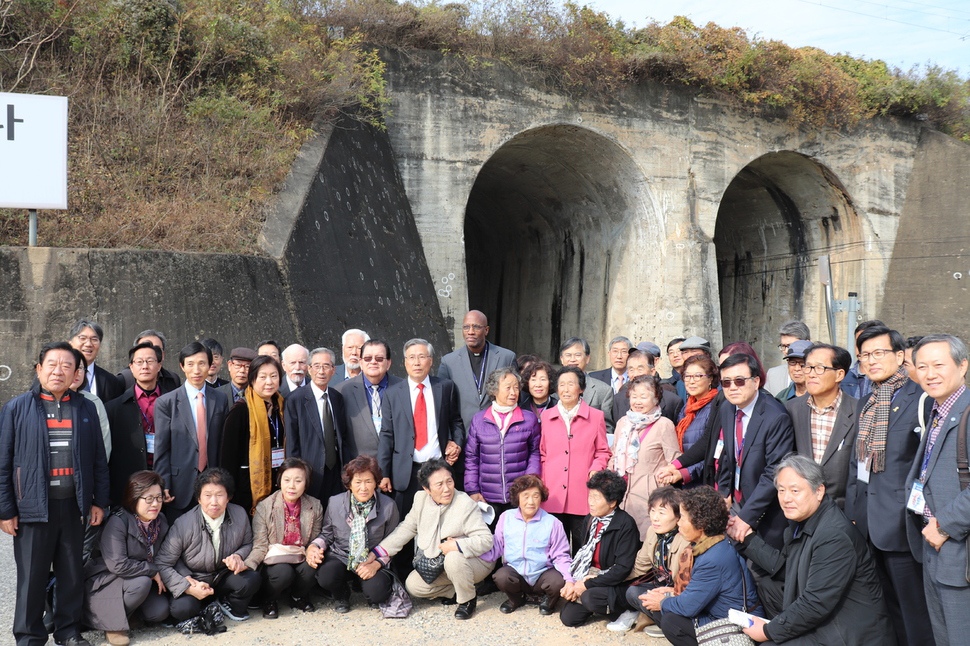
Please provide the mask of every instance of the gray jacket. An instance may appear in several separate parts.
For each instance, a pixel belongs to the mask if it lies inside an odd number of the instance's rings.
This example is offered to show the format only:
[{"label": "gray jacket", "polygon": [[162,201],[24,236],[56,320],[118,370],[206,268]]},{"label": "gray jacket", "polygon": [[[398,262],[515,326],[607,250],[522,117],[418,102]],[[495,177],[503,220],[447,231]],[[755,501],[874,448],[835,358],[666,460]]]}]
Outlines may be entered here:
[{"label": "gray jacket", "polygon": [[155,562],[166,586],[176,599],[190,586],[185,577],[190,577],[211,584],[228,571],[222,561],[231,554],[238,554],[244,561],[252,551],[253,537],[248,514],[242,507],[230,503],[227,507],[225,519],[220,529],[220,547],[218,556],[215,552],[210,527],[202,517],[203,511],[198,505],[182,516],[172,526],[155,558]]},{"label": "gray jacket", "polygon": [[[330,498],[324,517],[322,529],[319,536],[313,543],[323,549],[328,550],[343,563],[347,562],[352,519],[350,509],[350,492],[344,492]],[[367,547],[371,549],[377,545],[396,528],[400,520],[399,511],[394,501],[386,495],[376,492],[377,502],[366,518]]]}]

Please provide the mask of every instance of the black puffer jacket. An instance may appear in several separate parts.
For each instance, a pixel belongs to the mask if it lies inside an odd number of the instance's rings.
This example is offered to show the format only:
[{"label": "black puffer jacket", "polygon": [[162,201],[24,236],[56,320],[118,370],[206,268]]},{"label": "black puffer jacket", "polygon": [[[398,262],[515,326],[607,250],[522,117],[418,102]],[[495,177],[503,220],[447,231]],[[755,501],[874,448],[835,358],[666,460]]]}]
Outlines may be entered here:
[{"label": "black puffer jacket", "polygon": [[220,548],[217,556],[212,540],[212,533],[207,522],[202,516],[203,512],[200,506],[196,506],[176,521],[168,533],[155,559],[164,583],[176,599],[188,588],[187,576],[211,584],[227,570],[222,560],[234,553],[245,561],[252,549],[253,537],[248,514],[242,507],[230,503],[227,507],[225,519],[220,529]]}]

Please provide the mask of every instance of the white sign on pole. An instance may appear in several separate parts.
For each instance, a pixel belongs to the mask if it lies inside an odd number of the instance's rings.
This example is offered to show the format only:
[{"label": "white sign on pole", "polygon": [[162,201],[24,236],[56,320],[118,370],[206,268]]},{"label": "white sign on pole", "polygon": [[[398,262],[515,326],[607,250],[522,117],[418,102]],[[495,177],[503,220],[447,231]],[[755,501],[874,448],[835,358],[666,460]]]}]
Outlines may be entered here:
[{"label": "white sign on pole", "polygon": [[0,207],[31,209],[67,209],[67,151],[68,97],[5,93],[0,93]]}]

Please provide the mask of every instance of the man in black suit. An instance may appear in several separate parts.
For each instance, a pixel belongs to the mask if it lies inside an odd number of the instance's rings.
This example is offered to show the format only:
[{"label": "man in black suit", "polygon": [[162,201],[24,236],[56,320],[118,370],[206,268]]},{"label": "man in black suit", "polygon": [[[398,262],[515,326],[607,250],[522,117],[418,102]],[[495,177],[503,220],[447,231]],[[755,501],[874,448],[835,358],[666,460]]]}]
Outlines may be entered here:
[{"label": "man in black suit", "polygon": [[345,424],[346,416],[342,395],[329,386],[335,370],[335,352],[326,348],[316,348],[309,355],[310,383],[292,392],[285,402],[286,457],[299,457],[310,464],[312,471],[307,493],[319,499],[325,508],[331,496],[343,491],[340,474],[343,465],[352,458],[352,446],[348,446]]},{"label": "man in black suit", "polygon": [[[160,348],[162,353],[162,361],[164,362],[166,346],[166,337],[159,331],[152,329],[147,329],[137,335],[132,345],[135,346],[145,341],[149,341]],[[162,366],[159,372],[158,379],[158,385],[163,394],[171,392],[177,389],[181,384],[181,379],[178,375]],[[132,372],[129,368],[125,368],[118,376],[124,380],[124,389],[130,388],[135,382]]]},{"label": "man in black suit", "polygon": [[80,319],[73,326],[70,333],[70,345],[81,352],[87,364],[87,384],[84,388],[106,403],[120,395],[124,390],[124,384],[122,380],[95,363],[97,357],[100,351],[103,338],[103,330],[100,325],[93,321],[85,319]]},{"label": "man in black suit", "polygon": [[923,389],[910,379],[904,367],[905,341],[900,333],[885,326],[877,325],[864,329],[856,339],[859,364],[872,383],[872,391],[866,399],[860,401],[857,439],[853,457],[850,461],[845,512],[869,542],[882,581],[898,643],[911,645],[934,644],[924,588],[922,566],[911,553],[906,531],[906,479],[920,445],[919,404]]},{"label": "man in black suit", "polygon": [[309,359],[309,349],[299,344],[292,344],[283,350],[281,364],[284,371],[284,375],[281,381],[279,391],[285,398],[291,393],[309,383],[306,373]]},{"label": "man in black suit", "polygon": [[408,379],[387,388],[382,404],[382,423],[378,445],[378,462],[384,476],[379,488],[386,493],[394,492],[402,517],[410,510],[415,493],[422,489],[417,479],[417,473],[423,463],[433,458],[443,458],[451,464],[457,462],[464,444],[465,432],[461,417],[457,389],[452,381],[429,376],[433,362],[433,347],[424,339],[411,339],[404,346],[404,358]]},{"label": "man in black suit", "polygon": [[388,387],[404,381],[400,378],[389,374],[392,361],[389,345],[385,341],[373,339],[364,342],[360,360],[363,374],[338,384],[334,387],[343,396],[347,419],[348,446],[352,440],[354,451],[350,458],[363,454],[377,457],[379,435],[382,423],[382,402]]},{"label": "man in black suit", "polygon": [[841,391],[841,383],[851,364],[851,355],[844,348],[818,343],[811,346],[805,354],[803,372],[806,377],[807,394],[787,401],[785,405],[792,419],[795,435],[796,452],[811,459],[822,467],[824,475],[825,493],[833,499],[840,508],[844,508],[849,465],[857,432],[857,400]]},{"label": "man in black suit", "polygon": [[794,435],[791,420],[785,407],[766,391],[760,389],[760,370],[756,359],[747,354],[735,354],[725,359],[720,366],[721,384],[726,400],[719,410],[724,439],[717,476],[718,490],[737,513],[730,518],[727,534],[741,543],[749,529],[753,529],[769,544],[779,549],[783,546],[786,521],[781,511],[773,481],[774,468],[794,447]]},{"label": "man in black suit", "polygon": [[154,410],[161,393],[157,379],[161,364],[161,349],[149,342],[142,342],[129,350],[129,366],[135,379],[135,384],[105,406],[111,433],[112,452],[109,462],[111,505],[121,505],[128,479],[135,472],[152,468],[154,463],[155,441]]},{"label": "man in black suit", "polygon": [[257,352],[250,348],[238,347],[231,351],[227,365],[230,378],[229,382],[217,388],[227,396],[230,408],[238,401],[244,398],[244,392],[248,384],[249,365],[258,357]]},{"label": "man in black suit", "polygon": [[200,342],[212,351],[213,361],[210,367],[207,382],[214,387],[218,388],[228,383],[228,381],[220,377],[220,375],[224,360],[224,351],[223,347],[219,341],[213,338],[203,338]]},{"label": "man in black suit", "polygon": [[194,491],[196,477],[210,465],[217,465],[223,425],[229,406],[228,397],[206,383],[212,352],[195,340],[180,351],[179,364],[185,376],[184,385],[160,397],[155,404],[155,442],[154,469],[163,478],[165,512],[171,524],[195,504]]},{"label": "man in black suit", "polygon": [[[630,380],[643,375],[656,376],[655,359],[652,354],[635,349],[629,353],[627,365],[627,373]],[[676,424],[680,413],[683,407],[683,400],[677,395],[674,387],[661,383],[661,399],[659,403],[662,415]],[[629,380],[614,396],[612,412],[614,420],[618,420],[626,414],[630,407],[628,393]]]},{"label": "man in black suit", "polygon": [[618,336],[610,341],[608,351],[611,367],[603,370],[589,372],[588,376],[595,378],[611,386],[614,393],[619,393],[623,387],[632,377],[628,375],[628,356],[634,346],[628,337]]}]

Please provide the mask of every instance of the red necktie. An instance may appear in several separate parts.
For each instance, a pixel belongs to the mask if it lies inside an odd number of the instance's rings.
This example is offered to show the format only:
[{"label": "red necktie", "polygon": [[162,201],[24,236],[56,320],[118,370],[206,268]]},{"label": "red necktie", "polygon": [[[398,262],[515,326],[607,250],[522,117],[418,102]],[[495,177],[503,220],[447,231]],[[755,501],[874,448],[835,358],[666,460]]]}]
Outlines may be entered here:
[{"label": "red necktie", "polygon": [[414,406],[415,450],[417,451],[425,447],[428,442],[427,413],[426,401],[423,392],[424,384],[417,384],[418,392]]},{"label": "red necktie", "polygon": [[[742,458],[744,437],[743,432],[743,420],[744,414],[742,410],[737,410],[735,430],[736,438],[735,451],[736,449],[736,469],[738,473],[740,472],[741,456]],[[740,503],[742,495],[739,487],[735,485],[734,498],[736,502]]]}]

